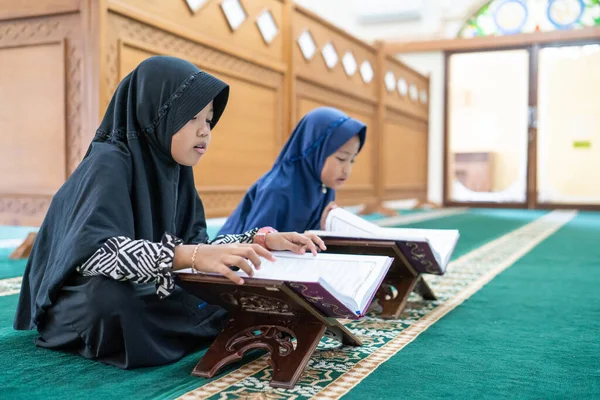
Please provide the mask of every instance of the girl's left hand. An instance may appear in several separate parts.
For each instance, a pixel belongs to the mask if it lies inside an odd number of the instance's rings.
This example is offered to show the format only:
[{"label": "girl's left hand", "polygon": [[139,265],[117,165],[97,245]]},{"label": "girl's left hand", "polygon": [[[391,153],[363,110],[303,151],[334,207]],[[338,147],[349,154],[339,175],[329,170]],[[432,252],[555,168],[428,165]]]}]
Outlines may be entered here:
[{"label": "girl's left hand", "polygon": [[266,235],[265,240],[265,245],[269,250],[278,251],[288,250],[297,254],[305,254],[307,250],[316,256],[319,251],[317,247],[321,250],[326,250],[326,247],[322,239],[313,233],[306,233],[302,234],[295,232],[273,232]]},{"label": "girl's left hand", "polygon": [[334,209],[338,207],[335,201],[331,201],[325,208],[322,214],[320,222],[320,229],[324,231],[327,230],[326,227],[326,223],[329,212]]}]

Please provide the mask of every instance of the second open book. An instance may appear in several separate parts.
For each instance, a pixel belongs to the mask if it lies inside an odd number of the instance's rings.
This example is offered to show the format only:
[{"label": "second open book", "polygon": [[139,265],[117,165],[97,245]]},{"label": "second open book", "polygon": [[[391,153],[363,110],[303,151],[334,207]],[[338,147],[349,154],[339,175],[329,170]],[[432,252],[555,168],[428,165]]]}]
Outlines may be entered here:
[{"label": "second open book", "polygon": [[[261,258],[261,266],[250,279],[245,272],[240,270],[235,272],[246,280],[252,280],[283,281],[300,296],[304,298],[328,317],[356,319],[364,315],[376,292],[383,280],[393,260],[391,257],[379,256],[333,254],[322,253],[315,256],[311,254],[299,255],[288,252],[272,252],[277,261],[273,262]],[[180,273],[193,272],[189,269],[178,271]]]},{"label": "second open book", "polygon": [[396,242],[408,261],[417,272],[441,275],[445,273],[449,261],[459,238],[459,230],[437,229],[384,228],[371,223],[356,215],[342,208],[334,208],[328,215],[326,222],[326,231],[312,231],[321,237],[333,237],[392,241]]}]

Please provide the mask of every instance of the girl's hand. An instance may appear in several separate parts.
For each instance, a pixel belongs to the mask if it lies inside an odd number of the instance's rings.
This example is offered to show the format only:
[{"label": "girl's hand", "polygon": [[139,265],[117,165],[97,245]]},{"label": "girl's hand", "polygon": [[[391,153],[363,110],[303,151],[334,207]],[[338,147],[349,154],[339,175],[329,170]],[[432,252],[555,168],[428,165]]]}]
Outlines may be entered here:
[{"label": "girl's hand", "polygon": [[[226,245],[200,245],[196,253],[194,266],[197,271],[204,272],[221,274],[237,284],[243,284],[244,280],[229,267],[237,267],[250,276],[253,276],[254,272],[248,261],[252,263],[256,269],[259,269],[261,263],[259,257],[263,257],[271,261],[276,261],[271,253],[260,245],[254,244],[228,244]],[[190,268],[192,263],[191,261],[195,245],[183,245],[175,247],[175,257],[173,263],[173,270]]]},{"label": "girl's hand", "polygon": [[336,203],[332,200],[325,208],[323,212],[321,217],[320,224],[321,230],[326,230],[326,220],[328,215],[331,210],[336,208],[338,207]]},{"label": "girl's hand", "polygon": [[302,234],[294,232],[273,232],[266,235],[265,244],[270,250],[287,250],[299,254],[305,254],[308,249],[315,256],[319,250],[326,250],[326,247],[322,239],[320,239],[315,233],[308,233]]}]

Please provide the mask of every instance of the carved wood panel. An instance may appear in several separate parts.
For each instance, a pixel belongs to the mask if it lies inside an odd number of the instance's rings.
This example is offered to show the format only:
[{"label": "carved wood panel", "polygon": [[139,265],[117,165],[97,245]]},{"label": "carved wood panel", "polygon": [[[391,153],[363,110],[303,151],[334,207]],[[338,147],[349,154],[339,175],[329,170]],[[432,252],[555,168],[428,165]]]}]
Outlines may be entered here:
[{"label": "carved wood panel", "polygon": [[[354,38],[342,31],[330,25],[314,15],[302,9],[298,9],[293,13],[292,42],[288,44],[293,47],[293,68],[299,78],[319,84],[334,91],[345,93],[350,96],[369,101],[375,101],[377,88],[374,76],[377,61],[376,56],[376,50],[371,46]],[[344,56],[348,55],[352,69],[345,68]],[[363,74],[371,69],[371,76]],[[322,55],[324,48],[326,56]],[[331,61],[328,66],[328,57]]]},{"label": "carved wood panel", "polygon": [[[269,170],[283,143],[283,76],[279,73],[199,44],[115,13],[110,13],[107,48],[106,90],[103,102],[106,107],[120,80],[144,59],[152,55],[159,54],[178,56],[187,59],[231,85],[230,98],[224,116],[212,134],[209,150],[195,168],[196,185],[201,195],[208,217],[226,216],[235,208],[248,188],[264,173]],[[253,106],[249,107],[249,98]]]},{"label": "carved wood panel", "polygon": [[[9,150],[0,159],[0,193],[53,194],[62,184],[66,178],[65,91],[65,65],[64,43],[60,41],[18,47],[0,48],[0,98],[2,102],[0,109],[0,136],[3,148]],[[39,68],[38,61],[44,59],[44,69]]]},{"label": "carved wood panel", "polygon": [[423,120],[428,120],[429,104],[429,79],[419,74],[394,58],[387,57],[384,62],[383,78],[385,86],[384,93],[384,101],[387,106],[392,108],[397,111],[412,115]]},{"label": "carved wood panel", "polygon": [[232,56],[207,46],[158,29],[140,22],[111,12],[108,16],[107,27],[107,33],[108,37],[105,57],[106,61],[106,72],[104,77],[105,89],[102,100],[103,109],[106,108],[119,82],[119,65],[118,56],[119,40],[135,44],[148,49],[154,49],[162,54],[167,54],[184,58],[193,62],[201,68],[209,69],[235,76],[239,76],[257,83],[274,87],[283,87],[283,78],[282,74],[237,57]]},{"label": "carved wood panel", "polygon": [[386,120],[383,125],[382,139],[383,143],[382,166],[384,177],[384,196],[388,199],[416,198],[424,199],[427,193],[428,143],[428,125],[424,122],[388,110]]},{"label": "carved wood panel", "polygon": [[[109,0],[109,6],[116,10],[121,9],[129,11],[133,15],[141,15],[148,16],[165,31],[171,31],[175,34],[189,32],[190,34],[201,35],[212,42],[221,49],[232,50],[247,59],[255,55],[264,58],[283,62],[283,0],[248,0],[206,1],[198,10],[192,10],[184,0],[153,1],[143,0]],[[269,13],[276,30],[270,43],[265,41],[258,26],[258,20],[265,12]],[[223,10],[223,3],[228,3],[226,8],[238,11],[238,3],[241,7],[242,15],[232,14],[233,28]]]},{"label": "carved wood panel", "polygon": [[241,187],[239,188],[231,188],[228,190],[221,188],[199,188],[199,194],[204,206],[207,218],[228,216],[238,204],[246,193],[247,187]]},{"label": "carved wood panel", "polygon": [[[83,82],[83,45],[81,21],[79,12],[34,18],[26,18],[0,21],[0,49],[13,48],[59,42],[64,43],[64,70],[62,78],[65,82],[63,90],[57,94],[56,101],[63,101],[65,105],[64,111],[66,147],[65,151],[66,165],[64,160],[62,168],[68,175],[77,167],[87,148],[87,143],[94,134],[84,129],[83,122],[84,117],[82,101],[85,89]],[[5,188],[0,195],[0,222],[16,224],[39,224],[46,212],[52,193],[45,193],[41,198],[39,194],[31,193],[18,193]],[[10,101],[28,103],[30,94],[26,89],[11,98]],[[23,156],[30,157],[35,157],[35,150],[32,146],[32,153]],[[23,87],[26,88],[27,82],[23,82]],[[14,149],[2,149],[9,152]],[[36,118],[32,113],[31,118]],[[39,192],[39,188],[33,192]]]}]

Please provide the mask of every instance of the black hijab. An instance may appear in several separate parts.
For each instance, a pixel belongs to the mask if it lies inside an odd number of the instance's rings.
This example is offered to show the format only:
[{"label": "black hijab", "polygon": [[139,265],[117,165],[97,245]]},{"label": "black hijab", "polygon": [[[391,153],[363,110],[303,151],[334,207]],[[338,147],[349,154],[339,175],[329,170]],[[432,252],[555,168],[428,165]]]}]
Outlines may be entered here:
[{"label": "black hijab", "polygon": [[111,237],[121,236],[159,242],[166,231],[187,243],[207,242],[205,215],[203,206],[195,188],[192,168],[178,165],[171,156],[171,139],[187,122],[213,100],[214,111],[213,128],[225,109],[229,93],[228,85],[184,60],[163,56],[155,56],[144,61],[120,83],[110,103],[100,126],[82,162],[55,195],[37,236],[24,275],[14,325],[16,329],[34,329],[46,310],[53,304],[60,289],[68,277]]}]

